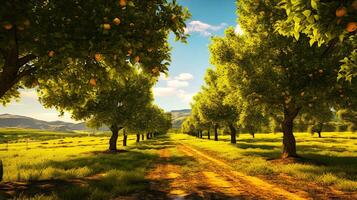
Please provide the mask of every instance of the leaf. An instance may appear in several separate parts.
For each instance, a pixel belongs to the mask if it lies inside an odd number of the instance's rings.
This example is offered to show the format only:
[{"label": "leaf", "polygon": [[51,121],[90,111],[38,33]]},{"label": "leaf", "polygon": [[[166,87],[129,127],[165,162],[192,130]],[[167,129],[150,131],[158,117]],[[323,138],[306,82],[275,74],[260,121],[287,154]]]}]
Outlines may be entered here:
[{"label": "leaf", "polygon": [[298,40],[299,40],[300,34],[299,32],[295,31],[294,34],[295,39]]},{"label": "leaf", "polygon": [[316,0],[311,0],[311,7],[316,10],[317,10],[317,4]]},{"label": "leaf", "polygon": [[309,10],[305,10],[303,13],[306,18],[307,18],[311,15],[311,11]]}]

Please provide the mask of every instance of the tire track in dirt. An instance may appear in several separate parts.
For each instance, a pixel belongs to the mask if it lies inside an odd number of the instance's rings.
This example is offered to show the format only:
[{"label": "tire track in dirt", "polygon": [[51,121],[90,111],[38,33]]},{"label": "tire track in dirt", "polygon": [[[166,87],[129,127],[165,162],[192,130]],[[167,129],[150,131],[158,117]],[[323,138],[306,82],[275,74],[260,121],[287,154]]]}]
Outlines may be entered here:
[{"label": "tire track in dirt", "polygon": [[[222,200],[231,199],[271,199],[269,198],[265,198],[260,195],[247,190],[242,190],[243,186],[242,184],[237,187],[237,181],[233,185],[231,180],[228,180],[220,175],[215,171],[205,165],[199,166],[199,169],[195,170],[189,169],[184,169],[179,165],[174,165],[169,162],[170,157],[170,153],[168,149],[163,149],[159,151],[161,163],[157,164],[154,170],[149,173],[147,177],[150,181],[150,190],[155,191],[162,194],[166,194],[166,196],[160,197],[156,196],[155,200],[160,199],[170,199],[179,200],[183,199],[187,200],[208,199]],[[191,156],[190,152],[180,149],[186,156],[189,155]],[[147,199],[152,199],[148,196],[146,196]]]},{"label": "tire track in dirt", "polygon": [[[248,176],[242,173],[236,171],[228,164],[224,162],[207,155],[196,149],[190,146],[180,143],[178,149],[187,155],[193,157],[197,160],[204,165],[203,169],[209,169],[217,174],[213,176],[224,178],[228,181],[231,186],[236,188],[242,191],[250,196],[255,195],[255,199],[273,199],[291,199],[295,200],[310,199],[309,194],[303,191],[297,191],[297,193],[293,193],[285,190],[256,177]],[[215,182],[213,178],[211,182]],[[237,195],[231,192],[230,197],[232,194]]]}]

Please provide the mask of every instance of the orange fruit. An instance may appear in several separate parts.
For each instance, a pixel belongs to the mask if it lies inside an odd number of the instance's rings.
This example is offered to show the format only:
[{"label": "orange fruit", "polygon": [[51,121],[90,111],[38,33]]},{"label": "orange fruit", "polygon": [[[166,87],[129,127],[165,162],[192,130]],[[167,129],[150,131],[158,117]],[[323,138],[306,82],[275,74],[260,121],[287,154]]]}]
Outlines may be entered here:
[{"label": "orange fruit", "polygon": [[7,30],[9,30],[13,28],[13,25],[9,23],[5,23],[4,25],[3,23],[3,27]]},{"label": "orange fruit", "polygon": [[89,82],[91,84],[89,85],[96,86],[97,83],[95,78],[91,78]]},{"label": "orange fruit", "polygon": [[102,60],[102,55],[100,53],[96,53],[94,57],[95,57],[95,60],[99,62],[100,61]]},{"label": "orange fruit", "polygon": [[305,92],[301,92],[301,94],[299,95],[304,96]]},{"label": "orange fruit", "polygon": [[53,57],[55,53],[55,52],[51,50],[51,51],[48,52],[48,56],[51,57]]},{"label": "orange fruit", "polygon": [[120,6],[125,7],[127,5],[127,1],[125,0],[120,0],[119,3]]},{"label": "orange fruit", "polygon": [[323,73],[324,72],[321,68],[319,71],[319,73]]},{"label": "orange fruit", "polygon": [[175,15],[174,14],[171,18],[171,20],[175,20],[177,16]]},{"label": "orange fruit", "polygon": [[120,19],[116,17],[117,18],[114,18],[113,22],[115,25],[119,25],[121,22],[121,20]]},{"label": "orange fruit", "polygon": [[107,23],[103,24],[103,29],[108,30],[112,29],[111,28],[111,25]]},{"label": "orange fruit", "polygon": [[343,6],[336,9],[336,16],[338,17],[342,17],[346,15],[347,13],[347,8]]},{"label": "orange fruit", "polygon": [[356,31],[357,29],[357,22],[349,22],[347,25],[346,30],[351,33],[352,32]]},{"label": "orange fruit", "polygon": [[147,49],[148,52],[152,52],[153,50],[153,48],[151,48]]}]

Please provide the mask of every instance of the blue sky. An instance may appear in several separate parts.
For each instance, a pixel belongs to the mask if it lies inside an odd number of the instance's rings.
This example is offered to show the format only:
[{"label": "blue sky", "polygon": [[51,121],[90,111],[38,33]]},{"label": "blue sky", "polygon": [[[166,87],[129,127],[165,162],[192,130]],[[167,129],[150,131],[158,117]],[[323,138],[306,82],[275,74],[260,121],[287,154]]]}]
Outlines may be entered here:
[{"label": "blue sky", "polygon": [[[154,89],[155,102],[167,111],[179,109],[190,108],[190,101],[193,95],[199,91],[202,84],[204,75],[207,68],[210,67],[208,46],[210,42],[210,38],[215,35],[223,35],[224,29],[230,26],[236,27],[236,0],[177,0],[180,4],[186,7],[190,10],[192,17],[187,24],[187,31],[190,35],[187,44],[176,42],[170,37],[170,43],[172,47],[172,61],[168,77],[162,76]],[[6,107],[0,106],[0,114],[7,113],[27,116],[48,121],[60,120],[65,121],[71,121],[69,114],[59,118],[57,110],[51,109],[46,109],[38,102],[36,93],[32,90],[21,90],[21,100],[17,102],[13,102]]]}]

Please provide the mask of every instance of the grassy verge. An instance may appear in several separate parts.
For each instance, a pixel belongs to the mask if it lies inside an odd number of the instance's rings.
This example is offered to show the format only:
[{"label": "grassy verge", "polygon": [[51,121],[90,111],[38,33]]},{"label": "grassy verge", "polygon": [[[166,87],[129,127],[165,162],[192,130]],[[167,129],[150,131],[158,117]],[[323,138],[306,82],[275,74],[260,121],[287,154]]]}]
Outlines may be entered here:
[{"label": "grassy verge", "polygon": [[271,160],[279,157],[281,150],[282,134],[257,134],[255,139],[250,138],[250,136],[244,134],[239,137],[236,145],[229,144],[229,136],[222,136],[218,142],[201,139],[186,135],[180,134],[171,134],[172,139],[191,145],[230,162],[236,170],[251,175],[275,176],[281,174],[287,175],[303,181],[313,182],[323,186],[332,186],[341,190],[355,192],[357,191],[357,144],[356,135],[352,133],[333,133],[324,133],[324,138],[318,138],[306,133],[296,133],[298,154],[305,158],[307,162],[301,163],[284,164]]},{"label": "grassy verge", "polygon": [[[146,173],[152,166],[154,160],[158,157],[157,152],[164,145],[155,140],[145,141],[139,144],[135,144],[135,135],[130,135],[128,139],[128,147],[121,147],[121,137],[118,141],[118,148],[127,150],[116,154],[111,154],[103,152],[108,148],[108,137],[90,137],[86,136],[78,137],[67,137],[59,139],[52,139],[43,141],[21,142],[11,144],[6,150],[0,151],[0,157],[3,161],[4,165],[4,182],[12,182],[17,181],[30,183],[28,189],[22,194],[17,192],[16,199],[110,199],[120,195],[124,195],[138,191],[145,191],[149,185],[145,177]],[[51,185],[48,190],[42,190],[37,184]],[[0,144],[0,149],[4,149],[5,144]],[[73,181],[67,182],[62,181],[79,180],[72,184]]]}]

